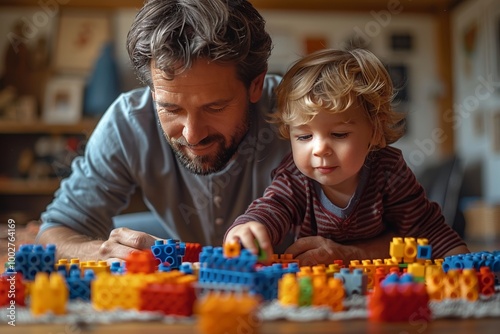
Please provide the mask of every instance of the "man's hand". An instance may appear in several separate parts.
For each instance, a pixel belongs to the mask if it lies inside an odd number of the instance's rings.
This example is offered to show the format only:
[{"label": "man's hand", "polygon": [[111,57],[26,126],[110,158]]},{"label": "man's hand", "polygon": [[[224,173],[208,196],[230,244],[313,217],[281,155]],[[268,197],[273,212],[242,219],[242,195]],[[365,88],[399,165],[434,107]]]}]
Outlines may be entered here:
[{"label": "man's hand", "polygon": [[241,242],[242,246],[249,250],[252,254],[258,254],[258,249],[255,241],[257,241],[262,251],[264,251],[268,260],[272,258],[273,250],[272,245],[267,231],[265,226],[258,222],[252,221],[254,222],[248,222],[244,224],[238,225],[230,229],[226,235],[225,242]]},{"label": "man's hand", "polygon": [[319,264],[324,264],[326,265],[334,263],[335,260],[343,260],[345,265],[347,260],[351,258],[353,250],[352,247],[339,244],[329,239],[318,236],[312,236],[299,239],[289,247],[287,249],[284,253],[292,254],[294,259],[298,259],[300,263],[300,266],[311,266]]},{"label": "man's hand", "polygon": [[60,226],[62,227],[54,227],[46,230],[37,237],[37,243],[42,244],[56,244],[57,259],[68,259],[77,258],[81,261],[96,260],[124,260],[132,251],[149,249],[155,242],[158,238],[143,232],[136,231],[124,228],[119,228],[115,229],[111,232],[108,240],[96,240],[84,235],[80,234],[69,228]]},{"label": "man's hand", "polygon": [[103,242],[99,249],[99,254],[98,252],[99,259],[118,259],[125,260],[130,253],[137,250],[149,250],[155,243],[158,238],[146,233],[125,228],[116,228],[111,231],[109,239]]}]

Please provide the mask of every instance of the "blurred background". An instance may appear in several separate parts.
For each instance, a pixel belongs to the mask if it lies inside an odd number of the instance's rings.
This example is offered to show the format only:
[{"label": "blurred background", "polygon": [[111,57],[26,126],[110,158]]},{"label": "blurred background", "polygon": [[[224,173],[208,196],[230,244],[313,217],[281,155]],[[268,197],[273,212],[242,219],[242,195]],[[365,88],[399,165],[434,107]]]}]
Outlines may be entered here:
[{"label": "blurred background", "polygon": [[[499,250],[500,232],[500,2],[492,0],[308,0],[252,0],[265,18],[274,43],[269,72],[282,74],[299,57],[321,48],[361,47],[371,50],[384,62],[398,90],[394,107],[407,115],[407,133],[395,146],[402,150],[408,163],[424,186],[430,197],[441,205],[448,223],[467,239]],[[109,104],[122,92],[140,86],[130,66],[125,47],[127,33],[142,0],[0,0],[0,226],[10,218],[21,224],[36,220],[50,201],[61,180],[71,172],[70,163],[74,157],[83,153],[86,140]],[[145,209],[138,192],[126,212],[138,212]]]}]

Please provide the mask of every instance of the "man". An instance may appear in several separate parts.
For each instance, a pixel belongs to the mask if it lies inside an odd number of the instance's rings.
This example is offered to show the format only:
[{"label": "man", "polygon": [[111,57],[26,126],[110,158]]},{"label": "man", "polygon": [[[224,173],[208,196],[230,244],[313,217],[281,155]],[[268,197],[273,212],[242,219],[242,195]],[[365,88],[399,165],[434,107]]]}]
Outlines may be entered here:
[{"label": "man", "polygon": [[[113,229],[112,217],[126,207],[131,195],[137,187],[141,188],[145,203],[165,228],[169,236],[187,242],[198,242],[204,245],[220,245],[227,229],[238,215],[243,213],[252,200],[260,196],[271,181],[271,172],[289,151],[289,143],[279,137],[265,116],[274,109],[273,90],[279,78],[265,75],[272,42],[265,29],[265,21],[247,0],[149,0],[139,12],[128,35],[127,45],[130,58],[139,77],[148,87],[123,94],[111,105],[90,138],[84,156],[74,159],[71,177],[62,181],[54,200],[42,215],[42,225],[36,241],[43,244],[56,243],[59,258],[101,259],[124,258],[135,249],[147,249],[154,243],[155,237],[143,232],[120,228]],[[387,255],[391,235],[346,248],[352,258],[382,257]],[[319,236],[294,244],[297,252],[323,241]],[[329,241],[327,254],[342,254],[344,247]]]}]

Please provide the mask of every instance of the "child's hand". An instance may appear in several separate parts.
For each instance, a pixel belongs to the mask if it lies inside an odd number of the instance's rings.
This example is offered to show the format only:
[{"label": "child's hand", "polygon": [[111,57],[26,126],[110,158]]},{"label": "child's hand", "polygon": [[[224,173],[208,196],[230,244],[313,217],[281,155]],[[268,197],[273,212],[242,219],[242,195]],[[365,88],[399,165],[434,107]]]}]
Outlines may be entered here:
[{"label": "child's hand", "polygon": [[225,242],[236,242],[240,241],[243,247],[244,247],[254,254],[258,254],[258,249],[255,241],[257,241],[259,246],[260,246],[261,250],[265,252],[267,260],[271,259],[273,252],[273,250],[269,236],[265,226],[258,222],[252,221],[244,224],[238,225],[229,230],[226,236]]}]

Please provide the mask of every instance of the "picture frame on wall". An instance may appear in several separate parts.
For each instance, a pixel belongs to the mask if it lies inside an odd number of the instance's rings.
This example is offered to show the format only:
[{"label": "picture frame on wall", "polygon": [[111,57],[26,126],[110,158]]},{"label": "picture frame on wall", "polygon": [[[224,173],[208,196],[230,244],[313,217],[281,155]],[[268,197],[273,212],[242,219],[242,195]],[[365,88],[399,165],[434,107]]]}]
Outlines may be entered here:
[{"label": "picture frame on wall", "polygon": [[92,69],[105,43],[111,40],[111,35],[110,20],[108,14],[98,11],[62,11],[59,20],[56,44],[56,49],[54,53],[54,68],[56,72],[63,73],[71,73],[88,74]]},{"label": "picture frame on wall", "polygon": [[46,87],[44,99],[44,104],[42,114],[42,121],[49,124],[74,124],[79,122],[82,118],[83,98],[85,79],[81,77],[56,77],[49,80]]}]

